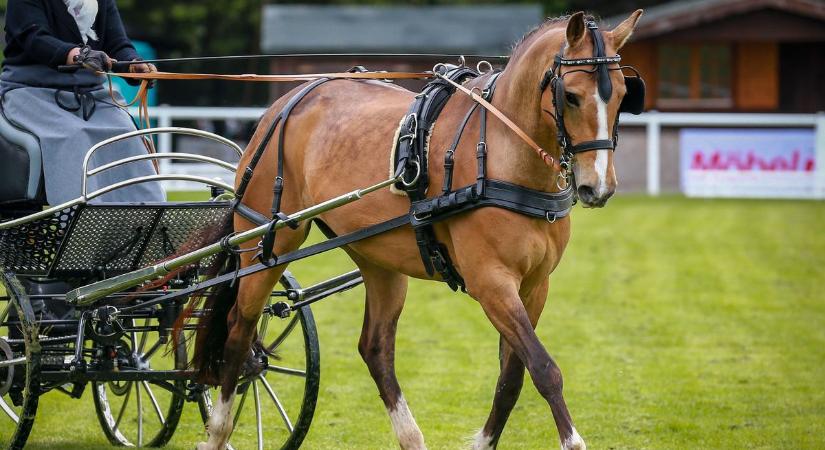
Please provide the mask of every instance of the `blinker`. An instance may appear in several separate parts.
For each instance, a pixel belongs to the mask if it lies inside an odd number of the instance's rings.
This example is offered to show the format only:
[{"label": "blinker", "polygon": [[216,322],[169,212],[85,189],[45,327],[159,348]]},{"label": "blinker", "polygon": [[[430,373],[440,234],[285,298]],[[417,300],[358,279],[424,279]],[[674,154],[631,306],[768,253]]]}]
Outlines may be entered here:
[{"label": "blinker", "polygon": [[[612,84],[609,75],[607,64],[598,64],[596,70],[597,80],[597,84],[599,95],[604,102],[608,103],[612,95]],[[595,58],[601,58],[606,56],[605,51],[605,46],[602,34],[598,32],[598,25],[593,21],[587,21],[587,27],[590,32],[593,42],[594,49],[593,52]]]}]

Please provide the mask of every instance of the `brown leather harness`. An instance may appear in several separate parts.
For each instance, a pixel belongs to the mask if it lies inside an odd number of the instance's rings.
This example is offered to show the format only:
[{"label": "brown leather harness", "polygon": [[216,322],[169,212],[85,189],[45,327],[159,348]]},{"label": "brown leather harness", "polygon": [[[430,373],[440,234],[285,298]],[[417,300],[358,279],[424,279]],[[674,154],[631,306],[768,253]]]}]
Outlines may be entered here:
[{"label": "brown leather harness", "polygon": [[[350,72],[297,75],[259,75],[187,74],[163,72],[113,74],[120,77],[143,80],[188,80],[211,79],[267,82],[312,81],[291,98],[271,123],[243,172],[233,205],[234,211],[254,223],[270,223],[270,230],[261,240],[257,257],[261,262],[244,270],[251,273],[364,239],[408,224],[412,225],[425,269],[431,277],[437,272],[453,290],[464,289],[464,281],[451,262],[446,247],[435,238],[433,225],[457,214],[484,207],[498,207],[551,222],[568,215],[575,202],[575,192],[569,171],[573,154],[598,148],[615,149],[618,115],[615,123],[613,140],[572,144],[563,123],[564,90],[560,66],[595,65],[601,98],[610,97],[609,79],[606,75],[607,65],[620,61],[619,56],[604,57],[604,43],[594,23],[588,23],[594,42],[594,57],[574,60],[563,58],[563,47],[540,85],[541,92],[551,85],[562,158],[558,160],[548,153],[526,133],[490,102],[494,94],[498,73],[491,73],[484,90],[468,89],[460,83],[480,74],[464,66],[437,65],[432,72],[368,72],[356,67]],[[390,220],[280,257],[272,254],[277,223],[289,219],[280,211],[283,188],[285,125],[293,108],[316,87],[333,79],[433,79],[415,99],[402,125],[403,133],[399,136],[396,172],[404,180],[398,187],[406,190],[411,202],[409,213]],[[542,192],[500,180],[489,179],[486,174],[486,127],[488,111],[520,137],[559,178],[559,192]],[[464,118],[451,147],[446,153],[444,163],[445,175],[441,194],[427,199],[428,175],[425,145],[433,124],[452,94],[457,91],[467,94],[475,103]],[[257,165],[274,135],[278,125],[282,125],[278,137],[279,148],[272,206],[268,217],[244,205],[242,201]],[[476,110],[480,110],[480,133],[476,151],[478,173],[475,184],[452,190],[453,156],[464,129]],[[625,107],[626,97],[619,110],[638,114],[643,104],[644,84],[637,75],[635,83],[626,84],[634,107]],[[224,250],[233,254],[238,251],[227,245]],[[286,224],[295,229],[297,224]]]}]

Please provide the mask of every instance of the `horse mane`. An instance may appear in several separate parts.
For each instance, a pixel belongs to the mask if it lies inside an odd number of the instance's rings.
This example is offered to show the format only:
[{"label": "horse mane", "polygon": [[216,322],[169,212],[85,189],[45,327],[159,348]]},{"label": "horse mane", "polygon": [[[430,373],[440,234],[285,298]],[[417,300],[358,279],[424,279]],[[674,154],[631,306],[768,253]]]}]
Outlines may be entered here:
[{"label": "horse mane", "polygon": [[[536,37],[540,36],[544,31],[565,27],[572,15],[571,14],[554,17],[549,17],[528,31],[519,39],[514,43],[510,54],[511,59],[515,59],[518,54],[524,49],[528,47],[530,42]],[[585,20],[596,20],[596,17],[591,14],[586,14]]]}]

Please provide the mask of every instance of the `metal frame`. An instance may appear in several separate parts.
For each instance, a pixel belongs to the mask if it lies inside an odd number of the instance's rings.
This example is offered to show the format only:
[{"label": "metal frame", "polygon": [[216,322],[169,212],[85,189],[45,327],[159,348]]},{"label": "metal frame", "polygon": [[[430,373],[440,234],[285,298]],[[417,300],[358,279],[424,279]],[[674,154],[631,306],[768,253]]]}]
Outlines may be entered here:
[{"label": "metal frame", "polygon": [[61,211],[87,202],[106,193],[131,185],[155,181],[189,181],[219,187],[234,194],[234,186],[219,180],[211,179],[203,176],[187,174],[160,174],[137,177],[107,186],[88,194],[88,178],[107,170],[136,161],[149,160],[164,160],[179,159],[200,162],[199,167],[207,166],[218,167],[234,173],[236,168],[233,164],[211,157],[187,153],[175,153],[168,151],[129,157],[114,161],[93,169],[88,168],[91,156],[102,148],[116,142],[131,138],[152,135],[166,135],[177,134],[201,137],[221,143],[228,147],[240,157],[244,150],[232,141],[216,134],[195,129],[178,127],[158,127],[129,132],[118,135],[103,141],[90,148],[85,155],[82,167],[83,173],[81,184],[81,197],[48,208],[33,214],[20,218],[0,223],[0,230],[12,228],[40,219],[51,216]]},{"label": "metal frame", "polygon": [[[85,201],[115,189],[139,183],[164,180],[178,180],[204,182],[207,178],[188,175],[177,178],[167,175],[152,176],[148,177],[140,177],[125,181],[96,191],[89,195],[87,190],[89,177],[109,169],[140,160],[177,159],[192,160],[210,163],[234,172],[235,170],[230,164],[216,159],[203,156],[184,153],[176,156],[170,152],[155,153],[125,158],[94,169],[89,170],[89,163],[93,154],[107,146],[130,138],[166,134],[174,134],[196,136],[215,141],[223,144],[233,150],[240,157],[244,151],[235,142],[216,134],[196,129],[176,127],[161,127],[137,130],[121,134],[105,140],[91,147],[85,154],[82,166],[83,174],[81,185],[81,198]],[[226,190],[227,183],[217,184]],[[117,186],[112,189],[107,189],[113,186]],[[205,184],[214,182],[210,181]]]},{"label": "metal frame", "polygon": [[315,217],[322,213],[355,201],[360,199],[365,195],[401,181],[402,175],[394,177],[370,186],[347,193],[289,215],[286,220],[278,220],[275,224],[267,223],[241,233],[232,235],[223,242],[217,242],[188,253],[154,265],[77,288],[69,292],[66,297],[69,302],[81,306],[89,306],[111,294],[137,286],[144,282],[166,275],[179,268],[189,265],[207,257],[215,255],[223,251],[226,245],[233,247],[261,237],[271,229],[277,230]]}]

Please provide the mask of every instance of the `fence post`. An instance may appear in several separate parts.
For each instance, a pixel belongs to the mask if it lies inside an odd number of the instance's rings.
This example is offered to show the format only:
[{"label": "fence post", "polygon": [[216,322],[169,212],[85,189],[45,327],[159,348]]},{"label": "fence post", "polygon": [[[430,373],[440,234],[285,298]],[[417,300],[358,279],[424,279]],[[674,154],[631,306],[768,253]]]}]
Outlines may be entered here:
[{"label": "fence post", "polygon": [[648,120],[646,126],[647,162],[647,194],[653,196],[658,196],[660,192],[660,175],[661,171],[660,148],[661,122],[657,111],[651,111],[646,114]]},{"label": "fence post", "polygon": [[[172,127],[172,117],[166,106],[161,106],[153,109],[157,113],[158,127]],[[159,152],[164,153],[172,152],[172,135],[167,133],[158,135]],[[161,173],[172,173],[171,168],[172,161],[168,159],[160,159],[160,169]]]},{"label": "fence post", "polygon": [[815,157],[814,188],[813,197],[819,199],[825,199],[825,112],[820,111],[816,114],[815,123]]}]

